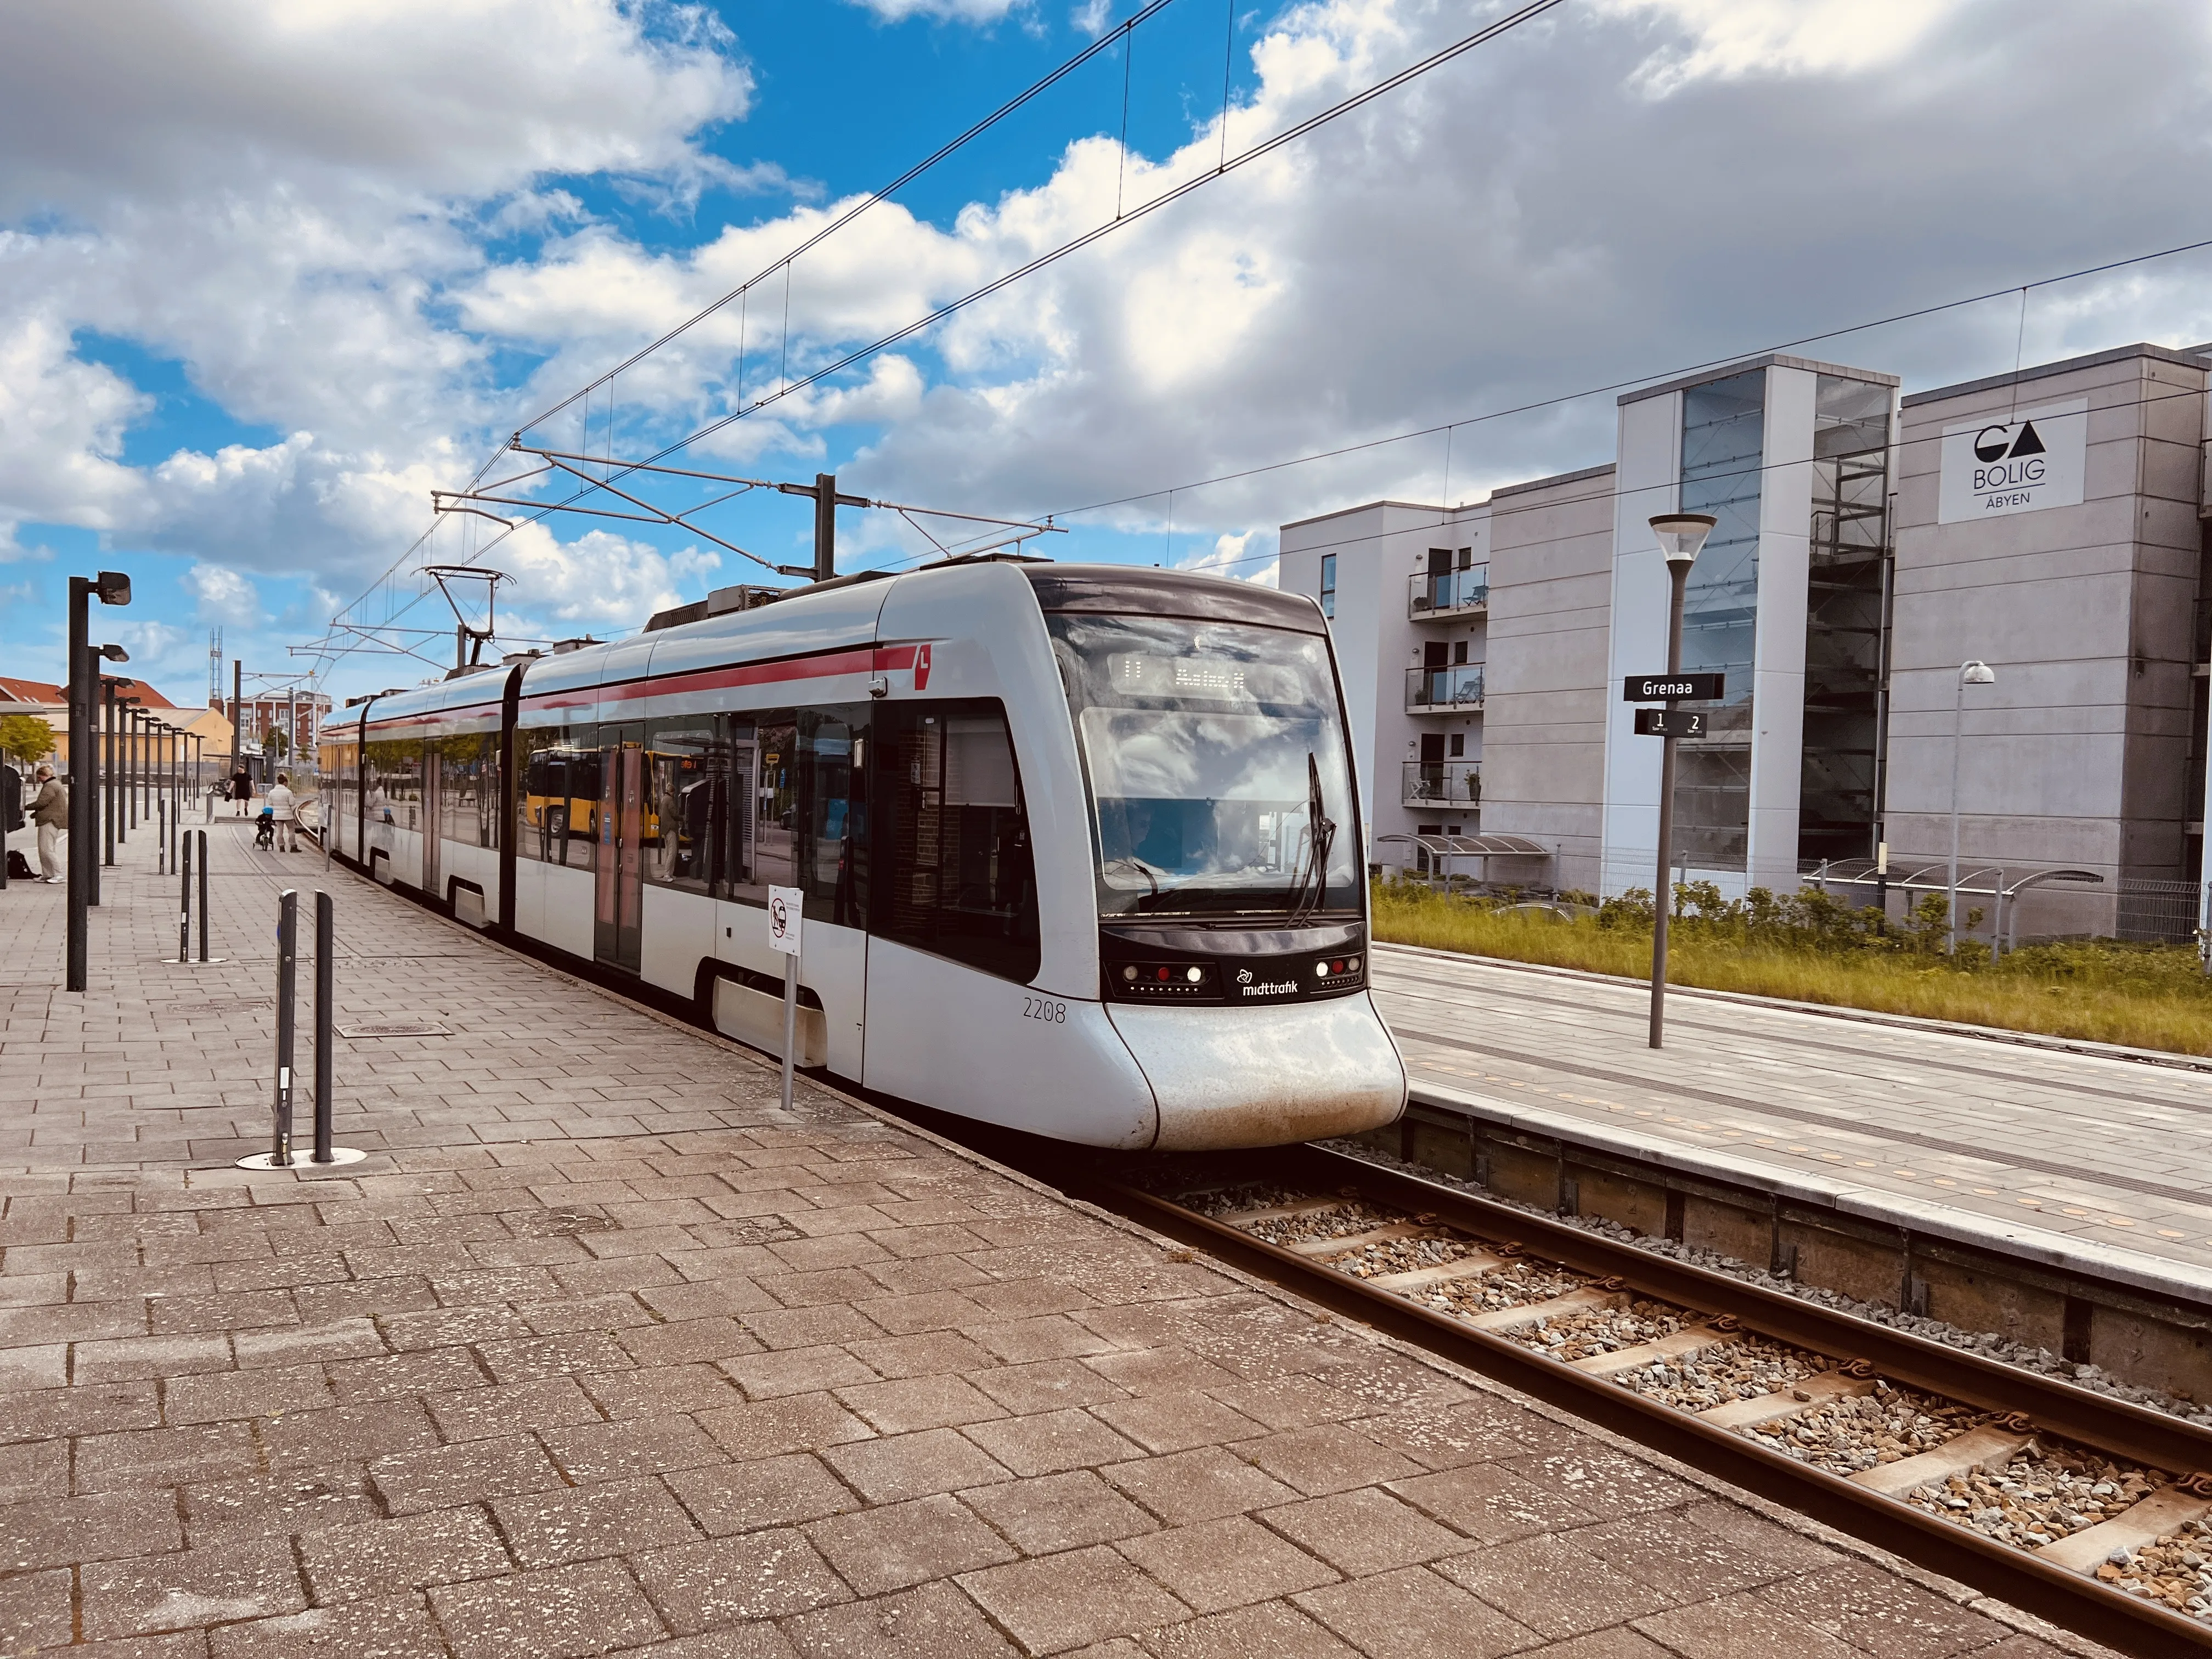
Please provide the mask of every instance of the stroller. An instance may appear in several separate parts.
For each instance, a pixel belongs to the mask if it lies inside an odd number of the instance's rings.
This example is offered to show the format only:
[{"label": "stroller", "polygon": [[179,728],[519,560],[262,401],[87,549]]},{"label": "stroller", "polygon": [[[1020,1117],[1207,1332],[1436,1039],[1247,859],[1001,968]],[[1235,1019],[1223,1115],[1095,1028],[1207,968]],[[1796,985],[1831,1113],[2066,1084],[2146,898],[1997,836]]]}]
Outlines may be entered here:
[{"label": "stroller", "polygon": [[256,818],[255,848],[261,850],[273,850],[275,822],[272,811],[265,806]]}]

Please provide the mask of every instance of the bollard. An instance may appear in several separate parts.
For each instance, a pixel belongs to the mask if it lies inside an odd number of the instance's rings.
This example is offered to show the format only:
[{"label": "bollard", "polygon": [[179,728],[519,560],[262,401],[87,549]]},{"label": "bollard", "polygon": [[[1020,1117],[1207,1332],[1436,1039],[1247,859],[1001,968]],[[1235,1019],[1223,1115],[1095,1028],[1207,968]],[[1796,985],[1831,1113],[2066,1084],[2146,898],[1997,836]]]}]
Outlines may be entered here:
[{"label": "bollard", "polygon": [[167,867],[166,861],[168,848],[168,839],[166,818],[166,802],[158,802],[157,805],[161,814],[161,819],[157,828],[156,841],[157,863],[156,874],[165,873]]},{"label": "bollard", "polygon": [[288,888],[280,893],[277,945],[276,1081],[274,1101],[274,1131],[270,1162],[274,1168],[291,1165],[293,1067],[295,1054],[295,1000],[296,973],[297,891]]},{"label": "bollard", "polygon": [[180,900],[178,963],[184,964],[190,961],[191,884],[191,872],[190,866],[191,842],[186,837],[180,851],[179,867],[181,890]]},{"label": "bollard", "polygon": [[332,1143],[333,1090],[334,945],[334,903],[329,892],[319,890],[316,896],[315,1038],[314,1164],[327,1164],[335,1161]]},{"label": "bollard", "polygon": [[209,847],[207,832],[204,830],[197,832],[198,860],[199,941],[198,961],[203,963],[210,962],[209,876]]}]

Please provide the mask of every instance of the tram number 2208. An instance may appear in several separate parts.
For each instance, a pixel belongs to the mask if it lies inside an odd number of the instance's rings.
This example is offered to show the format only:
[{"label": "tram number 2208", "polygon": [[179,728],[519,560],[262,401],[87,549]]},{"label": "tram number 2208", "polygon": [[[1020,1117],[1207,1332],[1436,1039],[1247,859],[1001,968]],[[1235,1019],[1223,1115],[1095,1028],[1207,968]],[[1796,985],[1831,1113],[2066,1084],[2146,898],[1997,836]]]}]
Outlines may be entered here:
[{"label": "tram number 2208", "polygon": [[1024,1018],[1056,1024],[1065,1024],[1068,1011],[1065,1003],[1035,997],[1024,996]]}]

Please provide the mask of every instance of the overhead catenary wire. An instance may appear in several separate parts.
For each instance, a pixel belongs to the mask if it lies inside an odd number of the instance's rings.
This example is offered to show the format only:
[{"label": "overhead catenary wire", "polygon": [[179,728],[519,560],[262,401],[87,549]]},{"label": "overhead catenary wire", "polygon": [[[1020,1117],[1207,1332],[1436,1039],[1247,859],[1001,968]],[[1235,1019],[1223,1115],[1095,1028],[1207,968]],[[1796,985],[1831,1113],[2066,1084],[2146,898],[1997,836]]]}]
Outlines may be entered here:
[{"label": "overhead catenary wire", "polygon": [[[1514,10],[1414,63],[1240,152],[1224,157],[1216,169],[1198,175],[1079,234],[878,339],[795,380],[786,377],[777,391],[671,442],[647,459],[657,461],[717,433],[760,410],[825,380],[925,330],[1130,224],[1270,154],[1564,3],[1565,0],[1530,0]],[[540,423],[618,373],[625,364],[541,414],[518,431]],[[1172,0],[1154,0],[1119,29],[1123,35]],[[519,522],[536,522],[562,504],[549,503],[544,510],[524,513]],[[762,275],[783,269],[815,242],[810,240]],[[692,322],[710,314],[743,291],[738,289],[700,313]],[[434,524],[410,548],[410,556],[434,530]],[[512,526],[487,544],[487,550],[512,532]],[[477,480],[495,463],[495,455],[477,471]],[[404,558],[380,580],[389,580],[405,562]],[[636,362],[659,344],[632,356]],[[569,501],[590,492],[580,489]]]}]

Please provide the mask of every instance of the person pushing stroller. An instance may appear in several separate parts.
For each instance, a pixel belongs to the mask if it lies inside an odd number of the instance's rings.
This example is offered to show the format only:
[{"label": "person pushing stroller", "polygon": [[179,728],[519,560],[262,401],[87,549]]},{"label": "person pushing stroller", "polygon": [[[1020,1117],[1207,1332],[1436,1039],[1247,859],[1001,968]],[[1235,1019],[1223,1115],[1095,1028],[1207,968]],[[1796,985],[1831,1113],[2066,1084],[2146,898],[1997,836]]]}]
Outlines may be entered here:
[{"label": "person pushing stroller", "polygon": [[297,799],[289,785],[289,774],[278,773],[276,781],[265,794],[264,809],[257,821],[256,848],[286,852],[297,852]]}]

